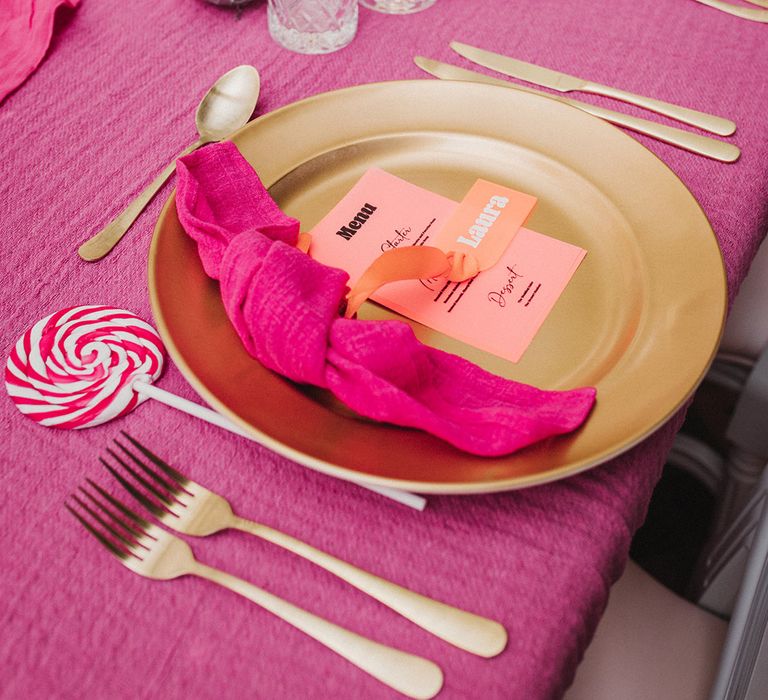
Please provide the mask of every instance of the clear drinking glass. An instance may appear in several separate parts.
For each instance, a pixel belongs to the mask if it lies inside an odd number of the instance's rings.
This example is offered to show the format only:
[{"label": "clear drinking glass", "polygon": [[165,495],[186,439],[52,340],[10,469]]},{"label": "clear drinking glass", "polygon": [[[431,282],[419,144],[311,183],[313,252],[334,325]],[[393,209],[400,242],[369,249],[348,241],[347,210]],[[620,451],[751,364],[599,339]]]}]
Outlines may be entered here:
[{"label": "clear drinking glass", "polygon": [[396,14],[404,14],[417,12],[426,9],[434,4],[436,0],[360,0],[360,4],[370,9],[385,13]]},{"label": "clear drinking glass", "polygon": [[358,15],[357,0],[268,0],[268,28],[273,39],[286,48],[300,53],[311,54],[329,53],[345,46],[353,39],[357,31]]}]

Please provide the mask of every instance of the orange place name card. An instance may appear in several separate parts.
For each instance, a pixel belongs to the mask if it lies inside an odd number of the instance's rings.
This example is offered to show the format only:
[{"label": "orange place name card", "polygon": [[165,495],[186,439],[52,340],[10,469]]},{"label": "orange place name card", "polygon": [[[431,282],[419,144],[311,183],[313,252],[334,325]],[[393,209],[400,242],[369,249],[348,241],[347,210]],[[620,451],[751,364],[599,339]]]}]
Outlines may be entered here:
[{"label": "orange place name card", "polygon": [[[450,282],[445,278],[396,281],[381,288],[371,297],[376,302],[429,327],[513,362],[519,361],[586,254],[586,250],[519,226],[528,215],[521,199],[512,204],[505,225],[509,239],[497,262],[471,279],[461,282]],[[350,273],[350,287],[382,252],[403,246],[434,245],[444,234],[446,225],[467,202],[460,204],[377,169],[371,169],[365,174],[339,203],[312,231],[310,255],[322,263],[343,269]],[[515,192],[499,186],[487,189],[472,189],[483,193],[473,200],[472,207],[489,192]],[[500,213],[487,232],[480,239],[489,238],[502,217]],[[481,209],[495,196],[506,197],[505,193],[490,195]],[[536,200],[530,196],[529,202],[531,209]]]},{"label": "orange place name card", "polygon": [[447,252],[456,251],[471,255],[477,260],[480,271],[486,270],[497,264],[513,238],[529,217],[537,203],[537,198],[479,178],[431,243]]}]

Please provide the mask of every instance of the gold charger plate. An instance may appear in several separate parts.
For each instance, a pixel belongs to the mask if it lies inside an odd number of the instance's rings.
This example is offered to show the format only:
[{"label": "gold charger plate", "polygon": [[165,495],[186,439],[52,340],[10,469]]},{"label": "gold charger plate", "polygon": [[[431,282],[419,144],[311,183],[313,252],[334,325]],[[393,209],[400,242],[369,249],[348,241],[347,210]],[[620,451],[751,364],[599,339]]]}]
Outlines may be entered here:
[{"label": "gold charger plate", "polygon": [[[369,167],[375,166],[456,200],[480,177],[536,195],[540,200],[528,227],[587,249],[588,255],[520,362],[515,365],[411,322],[421,341],[468,358],[496,374],[551,390],[596,385],[598,401],[586,424],[576,432],[497,459],[469,455],[426,433],[358,419],[324,391],[298,386],[265,369],[245,352],[224,312],[217,285],[205,276],[193,243],[182,231],[171,194],[156,225],[149,261],[149,282],[154,317],[171,356],[200,396],[271,449],[309,467],[344,478],[427,493],[479,493],[519,488],[568,476],[608,460],[635,445],[669,418],[694,391],[712,360],[720,337],[726,308],[725,275],[720,251],[705,215],[684,185],[660,160],[623,132],[574,108],[543,97],[481,84],[420,80],[365,85],[317,95],[258,118],[232,137],[284,211],[302,221],[303,230],[310,230]],[[395,315],[370,303],[361,309],[361,318],[387,318]]]}]

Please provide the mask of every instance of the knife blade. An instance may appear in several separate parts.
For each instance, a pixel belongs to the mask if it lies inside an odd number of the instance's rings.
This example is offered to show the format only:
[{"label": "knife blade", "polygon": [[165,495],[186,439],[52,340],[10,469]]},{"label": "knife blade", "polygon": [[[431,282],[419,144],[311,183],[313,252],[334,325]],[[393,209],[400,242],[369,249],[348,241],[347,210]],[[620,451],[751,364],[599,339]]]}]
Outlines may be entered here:
[{"label": "knife blade", "polygon": [[564,103],[610,122],[691,152],[723,162],[735,162],[740,156],[740,150],[735,145],[715,139],[610,110],[573,99],[547,93],[531,88],[523,87],[516,84],[421,56],[415,56],[414,61],[418,67],[436,77],[443,79],[484,83],[503,87],[541,96]]},{"label": "knife blade", "polygon": [[478,64],[517,79],[562,92],[580,91],[604,96],[626,102],[719,135],[728,136],[734,133],[736,125],[733,121],[677,105],[646,97],[583,79],[458,42],[453,40],[449,46],[458,54]]}]

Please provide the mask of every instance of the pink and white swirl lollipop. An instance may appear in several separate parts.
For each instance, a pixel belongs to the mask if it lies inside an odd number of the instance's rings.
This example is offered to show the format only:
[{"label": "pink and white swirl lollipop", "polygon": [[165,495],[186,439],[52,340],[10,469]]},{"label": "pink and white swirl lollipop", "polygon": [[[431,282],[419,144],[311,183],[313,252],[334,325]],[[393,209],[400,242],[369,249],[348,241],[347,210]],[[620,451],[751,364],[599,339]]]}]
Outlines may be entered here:
[{"label": "pink and white swirl lollipop", "polygon": [[160,337],[151,326],[130,312],[112,307],[95,305],[68,308],[43,318],[26,331],[17,342],[8,359],[5,374],[6,389],[19,410],[40,425],[68,429],[88,428],[126,414],[148,397],[135,391],[136,383],[151,384],[162,372],[165,352]]},{"label": "pink and white swirl lollipop", "polygon": [[26,331],[17,342],[7,361],[5,375],[6,389],[20,412],[43,426],[72,429],[92,427],[124,415],[149,397],[179,410],[240,435],[250,437],[246,432],[217,412],[152,385],[162,372],[165,352],[161,339],[153,327],[131,312],[104,305],[69,307],[43,318]]}]

